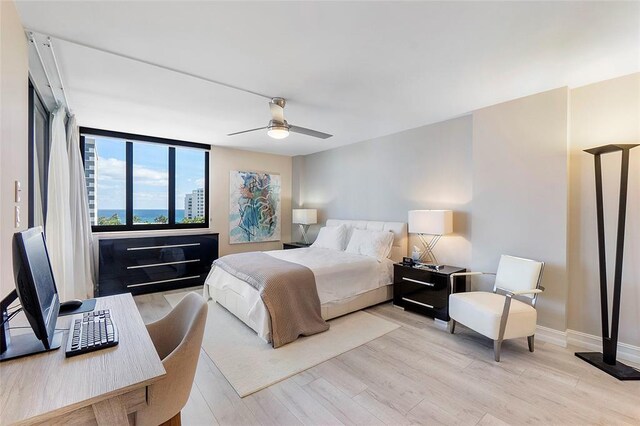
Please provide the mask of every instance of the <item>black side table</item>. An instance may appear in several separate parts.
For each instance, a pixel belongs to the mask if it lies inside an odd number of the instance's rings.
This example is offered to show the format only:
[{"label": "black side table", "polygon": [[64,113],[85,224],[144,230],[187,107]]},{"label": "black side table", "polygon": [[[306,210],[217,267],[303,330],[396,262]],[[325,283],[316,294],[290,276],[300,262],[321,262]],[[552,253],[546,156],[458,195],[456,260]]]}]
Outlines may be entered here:
[{"label": "black side table", "polygon": [[[393,304],[402,308],[445,321],[449,321],[448,303],[451,292],[450,275],[459,272],[467,272],[465,268],[450,266],[443,266],[440,270],[419,268],[400,264],[394,264],[394,293]],[[454,286],[456,292],[466,291],[466,276],[455,277]]]},{"label": "black side table", "polygon": [[284,250],[291,249],[302,248],[306,248],[310,246],[312,244],[308,244],[300,242],[286,242],[284,243],[283,244],[283,248]]}]

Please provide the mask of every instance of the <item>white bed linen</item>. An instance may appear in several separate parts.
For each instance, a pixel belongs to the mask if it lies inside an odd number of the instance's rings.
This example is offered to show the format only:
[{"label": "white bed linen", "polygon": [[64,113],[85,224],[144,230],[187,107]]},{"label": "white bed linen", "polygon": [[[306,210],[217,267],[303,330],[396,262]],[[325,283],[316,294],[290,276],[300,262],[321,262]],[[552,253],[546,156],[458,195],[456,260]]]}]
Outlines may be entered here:
[{"label": "white bed linen", "polygon": [[[304,248],[297,249],[270,251],[264,253],[274,257],[308,267],[314,274],[321,304],[331,303],[346,299],[392,283],[393,275],[393,261],[386,259],[380,262],[371,257],[322,248]],[[238,297],[251,307],[246,318],[239,318],[257,332],[259,336],[269,342],[269,315],[258,291],[243,281],[227,273],[220,268],[214,267],[207,279],[205,289],[215,300],[218,294],[215,290],[231,290],[233,297]],[[225,306],[234,300],[219,300]]]}]

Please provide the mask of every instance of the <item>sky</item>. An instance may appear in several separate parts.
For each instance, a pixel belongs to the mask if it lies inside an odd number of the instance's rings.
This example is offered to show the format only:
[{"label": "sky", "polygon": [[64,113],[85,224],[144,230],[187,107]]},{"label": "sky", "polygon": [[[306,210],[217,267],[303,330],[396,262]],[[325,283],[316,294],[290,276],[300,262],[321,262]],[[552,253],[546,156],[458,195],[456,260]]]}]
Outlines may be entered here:
[{"label": "sky", "polygon": [[[133,187],[134,209],[168,209],[168,146],[164,145],[135,142],[133,154],[134,168]],[[98,157],[96,174],[97,180],[98,209],[125,209],[125,141],[120,139],[102,138],[96,138],[96,149]],[[176,147],[176,206],[178,210],[184,209],[184,196],[195,189],[204,187],[204,152],[200,150],[180,147]]]}]

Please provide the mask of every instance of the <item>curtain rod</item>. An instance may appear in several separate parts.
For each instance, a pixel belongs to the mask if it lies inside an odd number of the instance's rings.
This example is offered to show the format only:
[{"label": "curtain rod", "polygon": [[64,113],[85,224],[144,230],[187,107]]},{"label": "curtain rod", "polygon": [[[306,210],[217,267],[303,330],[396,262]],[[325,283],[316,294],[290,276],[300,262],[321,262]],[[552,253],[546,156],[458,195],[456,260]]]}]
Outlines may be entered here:
[{"label": "curtain rod", "polygon": [[[257,92],[222,82],[185,71],[138,58],[131,56],[106,49],[100,48],[73,40],[53,35],[47,35],[48,39],[54,38],[58,40],[105,53],[155,67],[183,75],[217,85],[240,91],[264,98],[271,100],[274,97]],[[32,35],[34,30],[28,30]]]},{"label": "curtain rod", "polygon": [[50,80],[48,72],[41,55],[38,45],[37,40],[35,40],[34,33],[31,31],[29,31],[29,39],[34,46],[35,50],[36,50],[37,56],[42,67],[49,87],[57,106],[59,106],[60,102],[57,97],[54,90]]},{"label": "curtain rod", "polygon": [[51,53],[59,80],[61,89],[64,99],[68,115],[71,114],[71,109],[66,93],[61,73],[59,68],[57,59],[55,53],[51,37],[47,36],[48,46],[50,49]]}]

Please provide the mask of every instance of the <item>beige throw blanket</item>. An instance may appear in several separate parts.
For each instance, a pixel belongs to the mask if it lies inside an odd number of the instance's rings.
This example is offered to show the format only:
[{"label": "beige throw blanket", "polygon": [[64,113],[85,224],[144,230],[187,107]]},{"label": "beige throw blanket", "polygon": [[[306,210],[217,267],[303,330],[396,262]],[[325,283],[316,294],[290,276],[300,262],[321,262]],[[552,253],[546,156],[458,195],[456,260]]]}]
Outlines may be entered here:
[{"label": "beige throw blanket", "polygon": [[277,348],[295,340],[301,335],[308,336],[328,330],[330,325],[322,319],[320,304],[313,272],[307,267],[294,263],[281,260],[260,252],[250,252],[223,256],[215,261],[214,265],[245,282],[258,290],[270,316],[272,346]]}]

